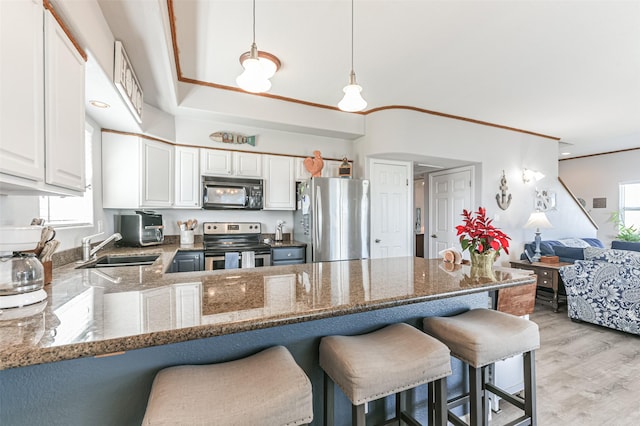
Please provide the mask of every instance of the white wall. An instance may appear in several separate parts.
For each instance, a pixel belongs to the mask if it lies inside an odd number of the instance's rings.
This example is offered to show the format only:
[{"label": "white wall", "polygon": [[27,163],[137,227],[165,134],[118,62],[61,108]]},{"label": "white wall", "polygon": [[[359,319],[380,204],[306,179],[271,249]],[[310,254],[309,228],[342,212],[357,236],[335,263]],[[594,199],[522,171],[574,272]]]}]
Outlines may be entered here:
[{"label": "white wall", "polygon": [[[366,136],[356,142],[356,161],[361,162],[363,158],[401,152],[419,155],[447,158],[473,163],[480,163],[476,184],[479,191],[474,205],[486,207],[489,215],[494,218],[494,223],[511,237],[511,256],[502,255],[501,261],[518,258],[524,243],[533,240],[534,231],[522,229],[535,205],[535,187],[531,184],[525,184],[522,179],[522,168],[541,171],[547,177],[538,182],[538,187],[556,191],[558,210],[546,213],[554,228],[542,231],[543,239],[595,236],[595,231],[578,207],[557,181],[557,141],[526,134],[407,110],[384,110],[366,116]],[[501,174],[504,169],[509,192],[513,195],[510,207],[504,211],[499,208],[495,198],[499,190]]]},{"label": "white wall", "polygon": [[[323,157],[339,159],[346,155],[351,160],[354,151],[353,142],[343,139],[319,136],[301,133],[296,133],[215,121],[182,117],[176,117],[176,143],[183,144],[257,152],[267,152],[291,155],[313,156],[313,150],[320,150]],[[247,135],[257,135],[255,147],[245,144],[230,144],[212,141],[208,136],[215,131],[230,131]]]},{"label": "white wall", "polygon": [[[633,150],[624,152],[581,158],[563,160],[559,162],[559,172],[560,176],[568,187],[576,196],[584,199],[587,204],[587,209],[599,227],[597,235],[608,247],[617,233],[617,229],[609,220],[612,213],[619,210],[619,184],[627,182],[640,181],[640,173],[637,168],[640,163],[640,150]],[[607,198],[606,208],[593,208],[593,198]]]}]

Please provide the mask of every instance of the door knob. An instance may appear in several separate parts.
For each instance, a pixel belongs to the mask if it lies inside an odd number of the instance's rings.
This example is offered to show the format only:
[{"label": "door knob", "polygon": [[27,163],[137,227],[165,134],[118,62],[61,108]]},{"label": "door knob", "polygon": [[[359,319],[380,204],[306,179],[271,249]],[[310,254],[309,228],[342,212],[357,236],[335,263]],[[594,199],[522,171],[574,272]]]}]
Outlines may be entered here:
[{"label": "door knob", "polygon": [[379,243],[382,241],[379,239],[375,239],[375,243]]},{"label": "door knob", "polygon": [[430,235],[431,238],[437,238],[437,235],[435,234]]}]

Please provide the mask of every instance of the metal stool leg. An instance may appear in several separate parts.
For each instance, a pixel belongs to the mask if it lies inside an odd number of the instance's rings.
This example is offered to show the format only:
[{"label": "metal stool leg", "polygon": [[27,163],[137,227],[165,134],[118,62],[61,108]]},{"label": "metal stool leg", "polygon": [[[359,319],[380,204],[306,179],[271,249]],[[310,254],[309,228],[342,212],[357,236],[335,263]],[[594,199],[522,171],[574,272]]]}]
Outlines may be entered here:
[{"label": "metal stool leg", "polygon": [[482,374],[482,368],[475,368],[469,365],[469,387],[470,397],[469,401],[470,409],[470,425],[475,426],[484,424],[483,419],[483,412],[484,396]]},{"label": "metal stool leg", "polygon": [[324,425],[329,426],[334,426],[334,383],[328,374],[324,373]]},{"label": "metal stool leg", "polygon": [[352,426],[365,426],[366,424],[365,408],[365,404],[361,404],[356,406],[352,406]]},{"label": "metal stool leg", "polygon": [[524,380],[525,402],[525,414],[531,418],[531,425],[536,426],[537,424],[536,390],[535,359],[535,351],[531,351],[524,354]]}]

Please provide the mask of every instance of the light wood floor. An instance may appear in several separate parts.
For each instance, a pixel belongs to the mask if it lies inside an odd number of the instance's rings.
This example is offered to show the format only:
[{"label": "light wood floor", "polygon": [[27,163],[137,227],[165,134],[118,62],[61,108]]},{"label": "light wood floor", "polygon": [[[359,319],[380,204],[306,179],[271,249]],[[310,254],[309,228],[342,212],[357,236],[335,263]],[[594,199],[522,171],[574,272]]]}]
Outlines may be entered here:
[{"label": "light wood floor", "polygon": [[[585,323],[573,323],[567,316],[566,307],[561,307],[560,312],[554,313],[551,307],[539,301],[530,319],[539,325],[541,337],[541,347],[536,354],[537,400],[538,426],[623,426],[640,425],[640,337]],[[517,418],[521,413],[503,401],[501,413],[493,415],[491,426],[505,425],[510,419]]]}]

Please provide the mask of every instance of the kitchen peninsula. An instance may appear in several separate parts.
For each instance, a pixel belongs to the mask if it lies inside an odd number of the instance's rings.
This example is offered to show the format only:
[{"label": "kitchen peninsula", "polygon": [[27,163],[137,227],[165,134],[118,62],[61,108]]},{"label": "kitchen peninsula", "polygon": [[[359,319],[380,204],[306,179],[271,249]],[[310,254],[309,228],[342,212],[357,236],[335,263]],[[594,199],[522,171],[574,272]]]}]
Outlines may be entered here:
[{"label": "kitchen peninsula", "polygon": [[418,326],[423,316],[451,314],[472,308],[487,306],[487,292],[503,288],[534,283],[536,277],[511,269],[497,269],[494,278],[473,278],[468,266],[458,266],[448,271],[440,261],[410,257],[318,263],[208,272],[166,273],[177,248],[144,248],[145,253],[159,252],[160,257],[153,265],[115,268],[79,269],[69,265],[54,270],[54,283],[48,287],[48,303],[44,311],[20,322],[0,320],[0,424],[140,424],[152,380],[158,370],[169,365],[192,363],[203,364],[239,358],[276,344],[286,345],[314,384],[315,425],[322,423],[322,374],[316,362],[319,337],[330,334],[356,334],[370,331],[390,323],[405,322]]}]

